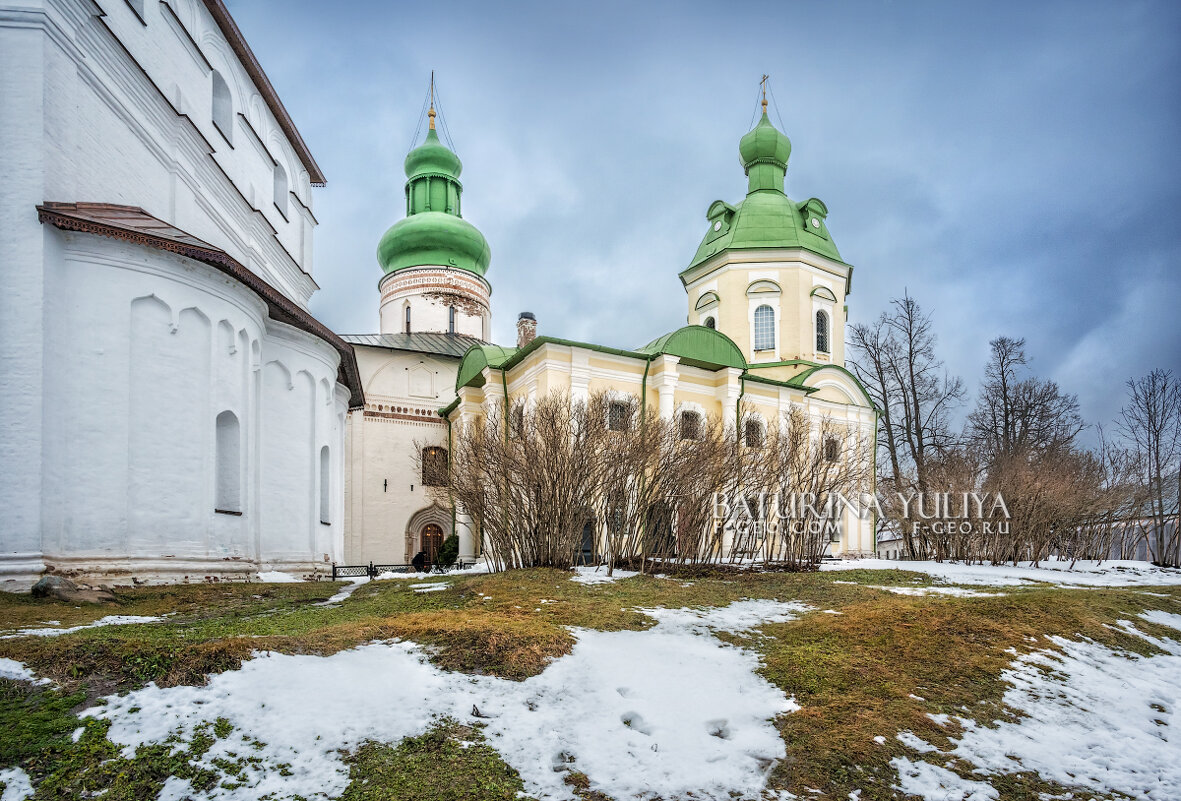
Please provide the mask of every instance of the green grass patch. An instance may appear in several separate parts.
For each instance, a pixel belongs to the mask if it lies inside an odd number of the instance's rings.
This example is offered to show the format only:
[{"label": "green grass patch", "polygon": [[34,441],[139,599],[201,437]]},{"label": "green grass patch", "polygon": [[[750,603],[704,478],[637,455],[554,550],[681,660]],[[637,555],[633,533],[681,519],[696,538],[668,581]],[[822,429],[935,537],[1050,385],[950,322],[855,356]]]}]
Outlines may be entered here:
[{"label": "green grass patch", "polygon": [[524,795],[523,783],[517,771],[507,765],[485,741],[479,729],[447,721],[418,737],[406,738],[396,746],[377,743],[366,743],[349,757],[351,782],[340,801],[514,801],[531,797]]}]

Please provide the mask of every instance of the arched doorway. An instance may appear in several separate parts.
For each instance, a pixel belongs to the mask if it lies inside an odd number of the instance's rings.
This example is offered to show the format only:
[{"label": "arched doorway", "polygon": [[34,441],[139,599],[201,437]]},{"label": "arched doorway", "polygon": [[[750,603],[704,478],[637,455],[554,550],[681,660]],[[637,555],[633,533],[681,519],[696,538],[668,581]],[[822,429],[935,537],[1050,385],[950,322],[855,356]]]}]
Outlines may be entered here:
[{"label": "arched doorway", "polygon": [[427,565],[433,565],[436,560],[438,552],[442,544],[443,538],[443,531],[441,526],[432,523],[427,525],[422,529],[421,538],[421,549],[425,556]]}]

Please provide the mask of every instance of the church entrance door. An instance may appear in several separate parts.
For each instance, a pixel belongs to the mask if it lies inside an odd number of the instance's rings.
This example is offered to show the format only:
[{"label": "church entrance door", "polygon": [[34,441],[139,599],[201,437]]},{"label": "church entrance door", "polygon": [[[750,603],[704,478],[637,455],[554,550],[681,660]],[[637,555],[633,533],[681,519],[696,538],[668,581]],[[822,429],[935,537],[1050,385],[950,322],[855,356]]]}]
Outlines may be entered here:
[{"label": "church entrance door", "polygon": [[427,566],[435,564],[438,552],[443,540],[443,534],[442,529],[439,525],[433,524],[428,524],[423,528],[421,536],[421,549],[425,555],[426,562]]}]

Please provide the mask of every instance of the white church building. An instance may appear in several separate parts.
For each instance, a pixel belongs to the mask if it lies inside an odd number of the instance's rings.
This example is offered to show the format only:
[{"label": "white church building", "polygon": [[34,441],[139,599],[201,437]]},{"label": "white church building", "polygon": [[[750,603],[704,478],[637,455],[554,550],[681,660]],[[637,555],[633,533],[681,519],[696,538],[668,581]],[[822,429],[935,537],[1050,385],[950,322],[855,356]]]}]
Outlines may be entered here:
[{"label": "white church building", "polygon": [[324,572],[344,555],[343,467],[346,414],[365,405],[353,348],[309,315],[307,303],[317,288],[313,268],[313,189],[326,179],[221,0],[0,0],[0,147],[6,167],[0,202],[0,270],[6,290],[0,298],[3,392],[0,398],[0,498],[6,513],[0,527],[0,583],[26,587],[47,570],[120,582],[241,578],[272,568],[306,576]]}]

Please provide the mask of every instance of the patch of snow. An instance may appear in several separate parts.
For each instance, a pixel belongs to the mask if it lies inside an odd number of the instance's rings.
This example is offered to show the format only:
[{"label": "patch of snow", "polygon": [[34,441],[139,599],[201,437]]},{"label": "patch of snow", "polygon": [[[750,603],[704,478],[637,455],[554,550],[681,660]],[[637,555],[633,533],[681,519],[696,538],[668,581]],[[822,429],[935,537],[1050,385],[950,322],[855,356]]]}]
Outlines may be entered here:
[{"label": "patch of snow", "polygon": [[91,623],[65,628],[22,629],[14,632],[0,636],[0,640],[26,636],[53,637],[86,629],[117,625],[126,625],[158,622],[164,618],[160,616],[111,615]]},{"label": "patch of snow", "polygon": [[34,673],[21,662],[8,658],[0,658],[0,678],[3,678],[15,680],[26,681],[36,684],[47,684],[52,683],[47,679],[38,679]]},{"label": "patch of snow", "polygon": [[78,727],[72,732],[71,737],[72,742],[77,743],[80,739],[82,735],[85,731],[85,727]]},{"label": "patch of snow", "polygon": [[423,583],[410,585],[415,593],[427,593],[445,590],[449,588],[449,584],[442,582],[434,582],[430,583]]},{"label": "patch of snow", "polygon": [[298,583],[302,580],[285,572],[275,571],[260,572],[257,576],[257,581],[264,583]]},{"label": "patch of snow", "polygon": [[404,572],[385,571],[377,575],[374,580],[379,581],[395,580],[410,579],[421,580],[424,574],[416,571]]},{"label": "patch of snow", "polygon": [[[1002,676],[1012,686],[1004,695],[1004,704],[1024,715],[1017,721],[999,721],[994,728],[972,725],[955,745],[952,752],[985,770],[1000,773],[1028,771],[1067,786],[1082,786],[1094,792],[1120,792],[1145,801],[1181,797],[1181,767],[1176,736],[1181,688],[1181,642],[1150,637],[1125,624],[1125,629],[1152,642],[1166,653],[1146,657],[1111,649],[1094,642],[1050,637],[1062,652],[1039,651],[1018,658]],[[1181,628],[1181,615],[1148,611],[1143,618]]]},{"label": "patch of snow", "polygon": [[614,570],[613,575],[607,576],[607,568],[602,566],[598,567],[579,566],[574,568],[575,575],[571,579],[576,582],[590,585],[608,583],[639,575],[637,571]]},{"label": "patch of snow", "polygon": [[354,579],[347,585],[327,600],[313,604],[316,606],[335,606],[346,599],[361,586],[371,581],[368,577],[359,577]]},{"label": "patch of snow", "polygon": [[[739,631],[768,622],[794,619],[805,606],[767,601],[741,601],[721,609],[649,610],[658,623],[648,631],[576,631],[573,652],[554,661],[540,674],[521,682],[443,672],[429,663],[420,647],[404,642],[370,644],[329,656],[257,654],[238,670],[217,674],[203,687],[145,687],[83,713],[112,721],[109,736],[130,754],[140,744],[165,742],[173,732],[188,740],[199,724],[225,717],[235,726],[233,736],[216,742],[200,763],[218,771],[213,761],[255,739],[267,745],[255,753],[262,761],[246,768],[245,785],[228,793],[217,786],[193,798],[250,801],[267,796],[327,799],[339,795],[349,783],[349,772],[340,755],[368,740],[390,743],[425,732],[439,716],[471,722],[477,707],[489,742],[523,776],[528,794],[553,799],[574,799],[563,771],[578,770],[590,777],[591,789],[613,797],[762,798],[767,773],[786,752],[773,720],[799,706],[759,675],[757,655],[711,636],[715,631]],[[274,768],[279,762],[290,764],[289,776]],[[645,665],[661,665],[661,670],[636,669]]]},{"label": "patch of snow", "polygon": [[989,597],[1002,597],[1004,593],[993,593],[959,587],[915,586],[891,586],[865,585],[871,588],[886,591],[896,594],[915,596],[922,596],[941,595],[945,596],[978,598]]},{"label": "patch of snow", "polygon": [[927,717],[940,726],[946,726],[950,721],[950,715],[939,713],[927,713]]},{"label": "patch of snow", "polygon": [[34,791],[26,772],[20,768],[9,768],[0,771],[0,782],[4,783],[5,789],[0,797],[0,801],[24,801],[34,796]]},{"label": "patch of snow", "polygon": [[926,742],[910,731],[903,731],[896,734],[896,739],[909,748],[920,753],[927,753],[939,751],[936,747]]},{"label": "patch of snow", "polygon": [[904,757],[896,757],[889,763],[899,771],[899,783],[896,788],[905,794],[919,796],[927,801],[993,801],[999,797],[998,792],[990,785],[984,782],[964,779],[946,768],[922,762],[914,762]]},{"label": "patch of snow", "polygon": [[1077,561],[1072,569],[1070,561],[1043,560],[1036,568],[1027,562],[1015,565],[971,565],[957,562],[905,561],[874,559],[824,561],[820,570],[833,571],[856,569],[887,569],[920,572],[955,584],[998,586],[1010,586],[1041,582],[1065,586],[1104,586],[1181,585],[1181,570],[1157,567],[1146,562],[1128,561]]},{"label": "patch of snow", "polygon": [[873,741],[879,745],[883,745],[886,743],[886,739],[883,735],[878,735],[873,737]]}]

